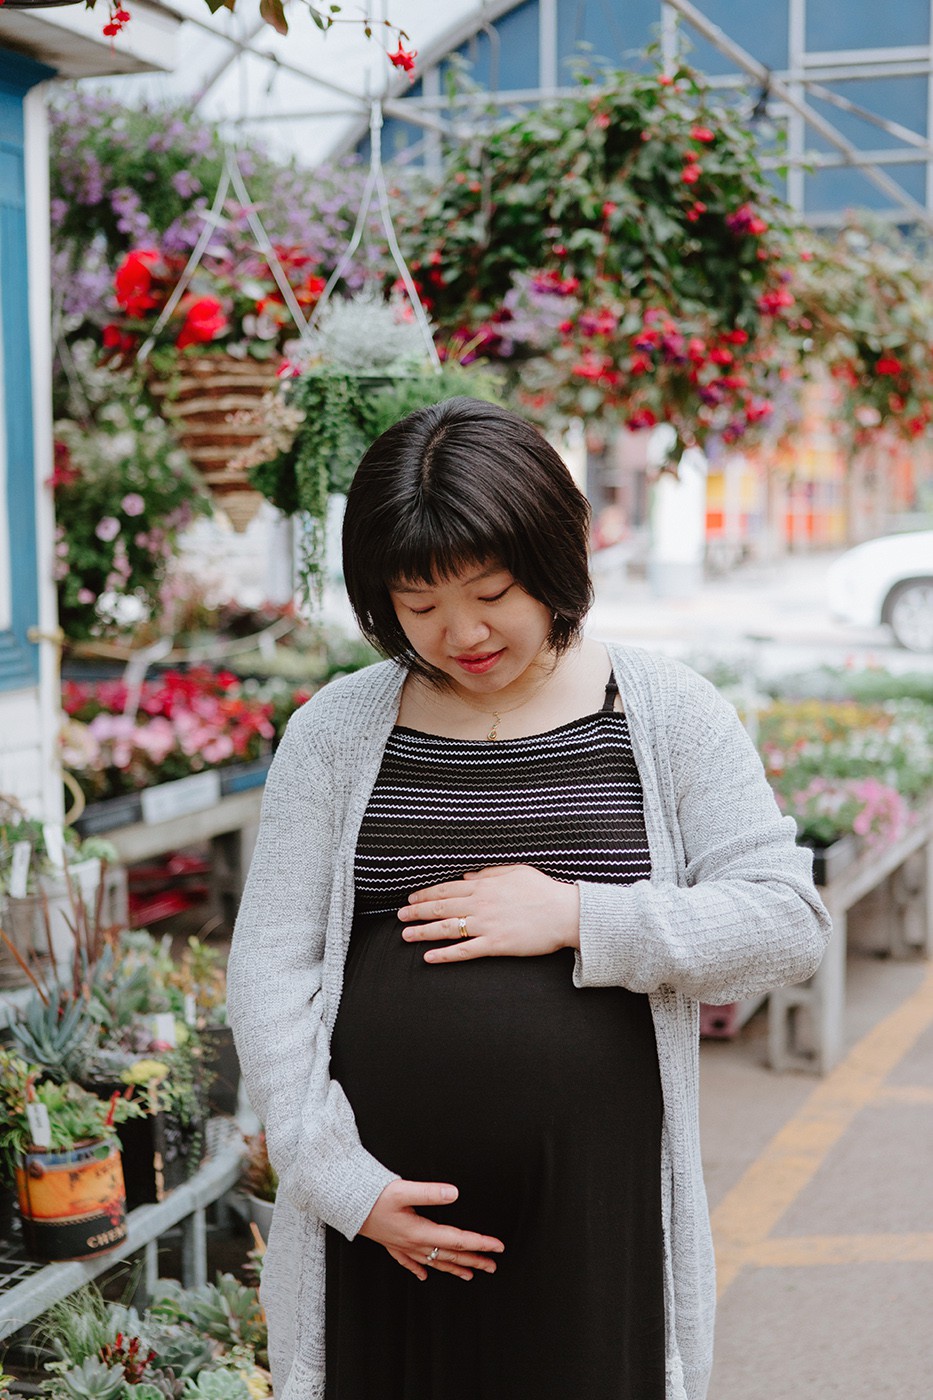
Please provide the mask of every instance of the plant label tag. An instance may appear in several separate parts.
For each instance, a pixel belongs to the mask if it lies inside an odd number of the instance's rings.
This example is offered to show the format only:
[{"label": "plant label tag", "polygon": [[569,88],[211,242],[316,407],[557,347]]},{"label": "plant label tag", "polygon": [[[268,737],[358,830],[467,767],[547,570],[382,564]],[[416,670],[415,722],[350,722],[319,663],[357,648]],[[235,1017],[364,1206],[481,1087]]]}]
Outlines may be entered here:
[{"label": "plant label tag", "polygon": [[47,823],[42,826],[47,856],[51,864],[58,869],[63,869],[66,862],[63,830],[61,824]]},{"label": "plant label tag", "polygon": [[49,1115],[47,1106],[40,1102],[31,1102],[26,1104],[26,1110],[32,1145],[37,1148],[44,1149],[51,1148],[51,1131]]},{"label": "plant label tag", "polygon": [[13,847],[11,869],[9,879],[9,895],[14,898],[24,898],[27,894],[29,870],[32,856],[32,847],[30,842],[26,841],[15,842]]},{"label": "plant label tag", "polygon": [[156,1013],[150,1016],[153,1039],[174,1049],[177,1043],[175,1019],[172,1012]]},{"label": "plant label tag", "polygon": [[184,1012],[186,1024],[192,1027],[196,1025],[197,1015],[196,999],[193,993],[186,993],[184,999]]}]

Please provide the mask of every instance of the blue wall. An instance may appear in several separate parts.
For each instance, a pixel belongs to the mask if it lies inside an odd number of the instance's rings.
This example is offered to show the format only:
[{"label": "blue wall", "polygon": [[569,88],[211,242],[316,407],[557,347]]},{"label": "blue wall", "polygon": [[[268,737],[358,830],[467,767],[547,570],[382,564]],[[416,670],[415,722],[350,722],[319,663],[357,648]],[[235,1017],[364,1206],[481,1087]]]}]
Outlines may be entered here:
[{"label": "blue wall", "polygon": [[0,428],[4,434],[6,462],[6,507],[8,514],[9,561],[0,561],[9,571],[11,594],[11,626],[0,632],[0,691],[34,685],[38,678],[38,647],[28,640],[27,631],[38,623],[38,599],[32,393],[28,307],[28,257],[25,198],[23,99],[29,88],[51,75],[51,70],[0,49],[0,325],[2,329],[2,372],[3,406]]}]

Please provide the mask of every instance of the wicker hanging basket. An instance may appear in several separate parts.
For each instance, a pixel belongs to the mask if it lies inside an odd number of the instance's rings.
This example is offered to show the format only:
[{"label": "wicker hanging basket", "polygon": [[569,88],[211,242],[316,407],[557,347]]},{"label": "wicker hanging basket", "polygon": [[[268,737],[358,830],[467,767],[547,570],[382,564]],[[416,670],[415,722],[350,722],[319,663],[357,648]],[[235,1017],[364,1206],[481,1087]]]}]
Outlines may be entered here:
[{"label": "wicker hanging basket", "polygon": [[222,355],[183,356],[171,380],[150,379],[150,389],[160,404],[164,416],[173,424],[189,457],[237,532],[244,531],[262,504],[263,496],[251,488],[245,469],[235,466],[235,461],[252,442],[263,435],[263,427],[248,418],[259,406],[263,396],[276,385],[276,371],[267,364]]}]

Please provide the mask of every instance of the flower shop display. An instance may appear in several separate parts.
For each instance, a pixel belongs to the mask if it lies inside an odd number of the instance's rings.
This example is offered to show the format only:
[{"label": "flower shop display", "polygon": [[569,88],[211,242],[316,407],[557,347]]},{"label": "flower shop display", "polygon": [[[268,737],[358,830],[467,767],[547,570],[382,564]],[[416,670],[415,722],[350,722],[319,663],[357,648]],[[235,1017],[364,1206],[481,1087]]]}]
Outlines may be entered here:
[{"label": "flower shop display", "polygon": [[82,832],[102,831],[140,819],[160,819],[160,809],[153,805],[155,787],[209,771],[217,781],[198,801],[201,806],[209,805],[224,793],[261,784],[268,768],[275,731],[272,721],[274,706],[258,686],[243,681],[231,672],[195,667],[187,671],[168,671],[140,686],[135,713],[126,713],[129,694],[125,681],[88,683],[64,682],[63,705],[67,717],[62,736],[62,760],[91,801],[76,824]]},{"label": "flower shop display", "polygon": [[524,408],[547,422],[600,418],[640,429],[670,422],[680,448],[720,435],[727,441],[742,441],[770,418],[781,357],[774,319],[790,299],[785,286],[794,266],[786,216],[759,165],[755,136],[728,107],[716,105],[696,73],[683,66],[675,74],[616,72],[583,78],[575,92],[533,110],[452,154],[444,181],[425,208],[409,207],[403,236],[420,292],[445,338],[510,370],[509,385]]},{"label": "flower shop display", "polygon": [[56,506],[55,572],[61,624],[71,639],[101,637],[129,629],[157,612],[159,595],[179,532],[199,515],[209,513],[209,501],[190,465],[161,418],[144,403],[129,373],[93,366],[86,347],[73,353],[82,370],[81,417],[59,418],[55,424],[55,468],[50,482]]},{"label": "flower shop display", "polygon": [[71,969],[76,940],[87,940],[90,929],[109,921],[113,910],[105,872],[117,856],[112,844],[97,837],[81,841],[72,828],[40,823],[6,803],[6,820],[0,820],[0,920],[6,937],[0,940],[0,987],[22,985],[28,980],[28,968],[35,967],[65,975]]},{"label": "flower shop display", "polygon": [[255,1134],[245,1136],[245,1150],[240,1185],[246,1197],[251,1219],[256,1226],[263,1240],[267,1242],[278,1185],[278,1177],[269,1159],[265,1133],[261,1130]]},{"label": "flower shop display", "polygon": [[255,1288],[239,1283],[231,1274],[218,1274],[214,1282],[197,1289],[183,1289],[166,1281],[158,1284],[152,1303],[144,1310],[106,1300],[94,1285],[87,1285],[45,1313],[36,1338],[45,1370],[40,1393],[52,1400],[174,1400],[181,1395],[209,1400],[272,1400],[265,1324]]},{"label": "flower shop display", "polygon": [[38,1071],[16,1056],[5,1054],[0,1083],[5,1113],[0,1124],[0,1158],[6,1166],[13,1161],[24,1244],[30,1256],[46,1261],[89,1257],[110,1250],[126,1238],[126,1201],[116,1126],[141,1112],[138,1107],[115,1092],[107,1102],[71,1082],[57,1083],[47,1078],[36,1083]]}]

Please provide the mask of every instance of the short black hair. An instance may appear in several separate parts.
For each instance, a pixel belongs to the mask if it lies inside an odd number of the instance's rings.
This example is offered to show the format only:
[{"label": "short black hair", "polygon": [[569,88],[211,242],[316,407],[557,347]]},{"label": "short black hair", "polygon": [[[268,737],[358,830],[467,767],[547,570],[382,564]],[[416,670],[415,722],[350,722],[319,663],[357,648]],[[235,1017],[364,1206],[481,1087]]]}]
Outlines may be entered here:
[{"label": "short black hair", "polygon": [[392,606],[389,589],[402,581],[434,584],[473,566],[495,561],[509,571],[530,596],[545,605],[554,617],[547,644],[559,655],[578,638],[593,597],[588,565],[590,506],[556,451],[529,422],[500,406],[467,397],[456,397],[411,413],[381,435],[364,454],[349,489],[343,527],[343,570],[349,598],[363,634],[380,652],[439,682],[443,677],[414,654]]}]

